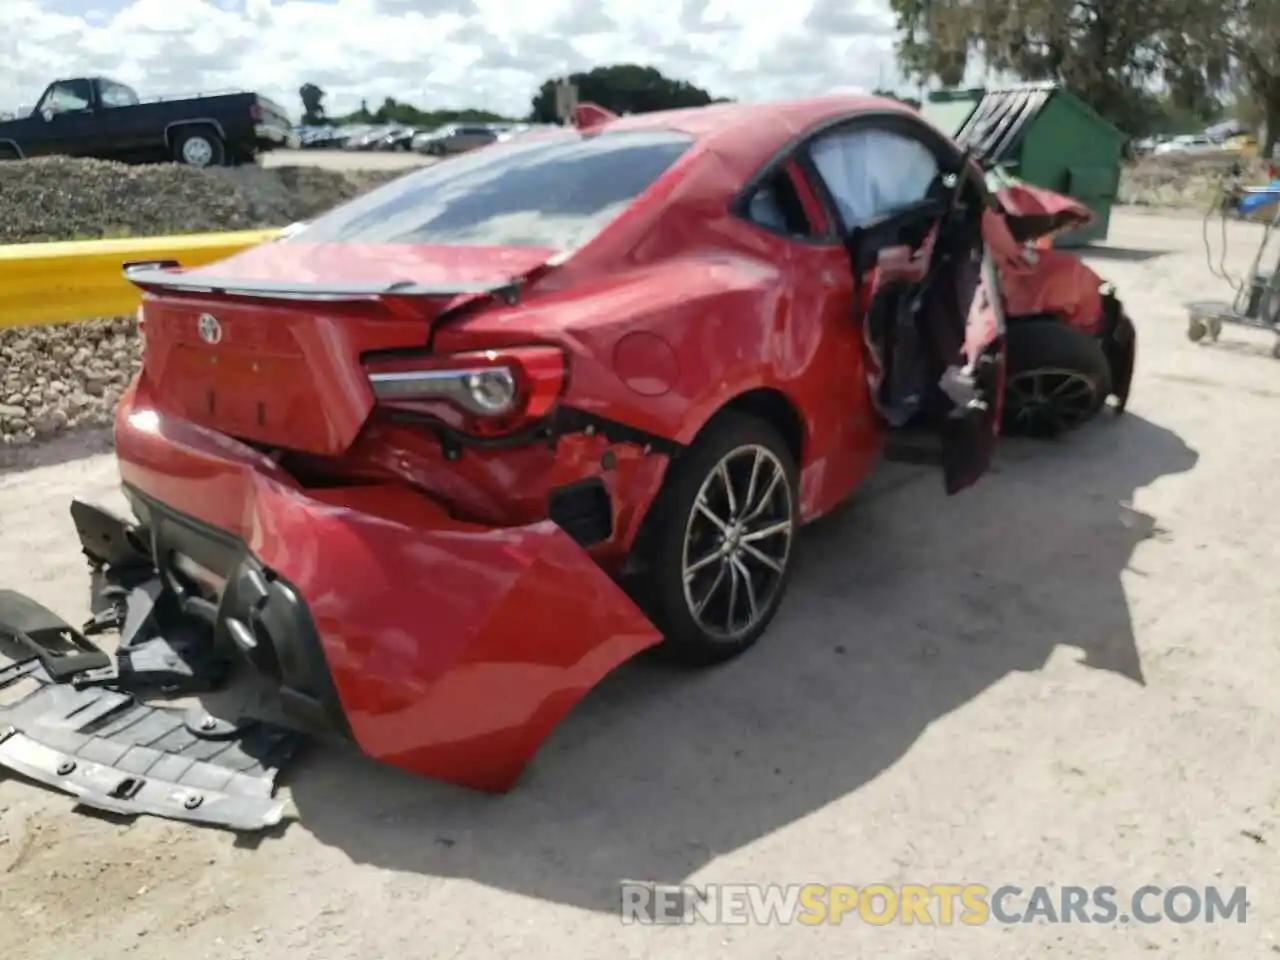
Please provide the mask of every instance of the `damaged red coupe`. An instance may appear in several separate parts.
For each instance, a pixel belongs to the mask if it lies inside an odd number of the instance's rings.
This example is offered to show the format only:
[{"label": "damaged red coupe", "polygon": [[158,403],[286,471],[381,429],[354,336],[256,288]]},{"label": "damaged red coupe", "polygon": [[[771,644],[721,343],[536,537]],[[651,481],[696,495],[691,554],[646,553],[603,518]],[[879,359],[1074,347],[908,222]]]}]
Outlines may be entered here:
[{"label": "damaged red coupe", "polygon": [[768,105],[728,105],[620,118],[589,111],[576,127],[497,145],[418,171],[331,211],[279,240],[196,270],[169,264],[130,265],[126,275],[143,290],[144,367],[119,406],[115,442],[123,486],[137,519],[114,528],[104,514],[80,527],[90,556],[109,565],[146,560],[177,615],[206,626],[212,645],[275,677],[294,722],[348,737],[369,755],[412,771],[490,791],[508,789],[556,723],[610,670],[651,646],[689,665],[722,662],[754,644],[780,608],[803,525],[845,501],[890,447],[936,462],[949,494],[975,483],[988,467],[1002,419],[1060,431],[1129,392],[1134,328],[1099,278],[1027,243],[1088,213],[1059,197],[1015,186],[1002,202],[961,148],[905,106],[874,98],[838,97]]}]

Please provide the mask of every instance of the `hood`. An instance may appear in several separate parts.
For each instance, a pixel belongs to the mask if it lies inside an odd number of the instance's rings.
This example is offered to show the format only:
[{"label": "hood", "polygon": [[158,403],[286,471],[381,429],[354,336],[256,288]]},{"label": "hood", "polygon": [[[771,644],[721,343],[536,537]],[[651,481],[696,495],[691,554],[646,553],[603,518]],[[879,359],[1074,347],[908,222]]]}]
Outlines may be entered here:
[{"label": "hood", "polygon": [[1061,233],[1085,225],[1093,219],[1094,214],[1088,207],[1073,198],[1016,180],[1006,175],[1000,183],[993,184],[994,192],[1005,214],[1006,224],[1017,242],[1025,243]]}]

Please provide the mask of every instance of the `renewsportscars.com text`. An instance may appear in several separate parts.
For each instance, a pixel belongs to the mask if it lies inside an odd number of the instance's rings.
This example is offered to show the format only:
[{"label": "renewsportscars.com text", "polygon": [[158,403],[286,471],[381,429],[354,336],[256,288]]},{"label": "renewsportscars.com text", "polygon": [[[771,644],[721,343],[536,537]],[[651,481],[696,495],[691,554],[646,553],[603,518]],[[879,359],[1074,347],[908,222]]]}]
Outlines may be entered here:
[{"label": "renewsportscars.com text", "polygon": [[975,926],[989,924],[1129,924],[1246,922],[1249,903],[1246,887],[1143,885],[1126,894],[1112,886],[941,884],[868,885],[861,888],[843,884],[805,884],[783,885],[740,884],[674,885],[623,883],[621,917],[626,924],[773,924],[834,925],[848,923],[953,926]]}]

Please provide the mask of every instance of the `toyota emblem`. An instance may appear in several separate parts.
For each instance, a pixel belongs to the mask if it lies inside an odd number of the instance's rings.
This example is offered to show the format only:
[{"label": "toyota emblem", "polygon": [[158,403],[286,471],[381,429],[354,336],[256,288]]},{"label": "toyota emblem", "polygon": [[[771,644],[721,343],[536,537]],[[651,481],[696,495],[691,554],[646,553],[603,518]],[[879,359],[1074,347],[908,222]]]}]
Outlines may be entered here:
[{"label": "toyota emblem", "polygon": [[202,314],[198,319],[198,332],[202,340],[209,344],[217,344],[222,338],[222,328],[218,319],[210,314]]}]

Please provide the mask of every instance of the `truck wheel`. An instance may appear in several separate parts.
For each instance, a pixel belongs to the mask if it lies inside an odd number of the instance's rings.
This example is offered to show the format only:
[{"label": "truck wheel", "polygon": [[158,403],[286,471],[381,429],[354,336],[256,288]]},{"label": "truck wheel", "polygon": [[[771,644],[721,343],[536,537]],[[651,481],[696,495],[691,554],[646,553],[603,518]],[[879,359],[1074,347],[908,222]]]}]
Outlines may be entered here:
[{"label": "truck wheel", "polygon": [[731,659],[751,647],[764,632],[781,604],[793,567],[794,542],[798,524],[799,487],[797,465],[785,441],[771,424],[747,415],[726,412],[715,419],[676,464],[659,499],[642,602],[665,637],[657,652],[668,659],[688,666],[707,666]]},{"label": "truck wheel", "polygon": [[176,135],[173,143],[174,161],[193,167],[202,168],[221,166],[225,163],[226,155],[225,145],[214,130],[204,127],[195,127],[185,130],[180,130]]},{"label": "truck wheel", "polygon": [[1073,429],[1092,419],[1100,411],[1112,389],[1110,367],[1103,347],[1097,338],[1050,318],[1037,318],[1010,322],[1007,335],[1007,368],[1004,403],[1003,432],[1007,434],[1048,438]]},{"label": "truck wheel", "polygon": [[14,148],[6,146],[0,146],[0,161],[16,161],[21,159],[20,155]]}]

